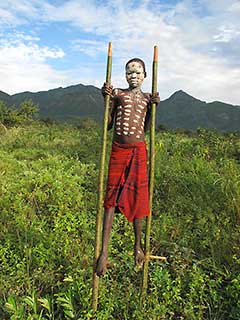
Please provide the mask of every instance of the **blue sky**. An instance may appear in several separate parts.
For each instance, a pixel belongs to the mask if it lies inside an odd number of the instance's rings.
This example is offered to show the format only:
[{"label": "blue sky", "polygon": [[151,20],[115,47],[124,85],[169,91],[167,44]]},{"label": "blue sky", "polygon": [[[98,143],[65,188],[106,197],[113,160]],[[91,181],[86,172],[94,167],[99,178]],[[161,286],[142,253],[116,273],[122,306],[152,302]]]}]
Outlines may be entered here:
[{"label": "blue sky", "polygon": [[0,0],[0,77],[1,81],[0,90],[11,94],[24,91],[37,91],[60,87],[64,87],[74,84],[92,84],[100,88],[105,78],[106,56],[108,42],[112,40],[113,48],[113,63],[112,82],[115,87],[125,87],[124,64],[133,57],[141,57],[146,63],[148,74],[143,87],[144,91],[149,91],[151,87],[151,69],[153,50],[153,46],[157,45],[159,49],[159,63],[158,86],[161,98],[166,99],[174,92],[181,89],[202,100],[209,101],[219,100],[225,102],[240,105],[240,0],[147,0],[131,1],[117,0],[113,1],[87,0]]}]

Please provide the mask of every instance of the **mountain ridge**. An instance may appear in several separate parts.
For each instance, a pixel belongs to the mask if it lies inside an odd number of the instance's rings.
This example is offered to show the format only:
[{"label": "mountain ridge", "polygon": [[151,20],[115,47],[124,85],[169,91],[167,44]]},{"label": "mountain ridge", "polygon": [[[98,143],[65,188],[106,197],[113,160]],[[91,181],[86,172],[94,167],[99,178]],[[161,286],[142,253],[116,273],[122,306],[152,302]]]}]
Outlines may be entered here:
[{"label": "mountain ridge", "polygon": [[[14,105],[19,106],[25,99],[30,99],[39,106],[39,114],[40,118],[48,118],[60,121],[73,122],[80,118],[92,118],[98,122],[102,120],[103,114],[104,103],[100,89],[92,85],[77,84],[66,87],[61,87],[35,92],[26,91],[10,95],[0,90],[0,100],[2,100],[8,105]],[[240,106],[229,104],[219,101],[205,102],[194,97],[182,90],[178,90],[169,97],[161,102],[157,109],[157,125],[163,125],[171,129],[180,128],[195,130],[199,127],[210,129],[215,128],[221,131],[240,131]]]}]

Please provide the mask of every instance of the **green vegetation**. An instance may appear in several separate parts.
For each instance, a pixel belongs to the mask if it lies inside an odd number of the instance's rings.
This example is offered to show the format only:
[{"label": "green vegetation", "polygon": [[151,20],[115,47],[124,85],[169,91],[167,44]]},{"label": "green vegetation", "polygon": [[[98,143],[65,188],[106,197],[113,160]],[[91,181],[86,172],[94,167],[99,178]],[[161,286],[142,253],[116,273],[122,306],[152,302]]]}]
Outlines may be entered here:
[{"label": "green vegetation", "polygon": [[7,126],[11,126],[23,124],[26,124],[30,122],[34,119],[34,117],[38,111],[38,107],[31,101],[33,100],[25,100],[20,104],[19,108],[15,108],[15,106],[8,107],[3,101],[0,101],[0,123],[3,127]]},{"label": "green vegetation", "polygon": [[[134,237],[131,226],[122,215],[117,214],[114,222],[110,252],[111,267],[101,282],[97,319],[140,319],[238,320],[240,312],[240,263],[239,240],[240,208],[240,135],[236,133],[222,134],[212,131],[199,130],[195,133],[179,131],[172,132],[163,130],[156,135],[156,176],[151,245],[153,254],[167,256],[167,263],[156,261],[150,262],[148,296],[143,308],[139,307],[141,274],[135,271],[132,253]],[[93,122],[86,120],[75,126],[35,122],[25,125],[6,126],[1,130],[0,161],[0,319],[26,320],[31,319],[91,319],[91,293],[92,265],[95,229],[96,197],[101,129]],[[108,149],[111,144],[109,136]]]}]

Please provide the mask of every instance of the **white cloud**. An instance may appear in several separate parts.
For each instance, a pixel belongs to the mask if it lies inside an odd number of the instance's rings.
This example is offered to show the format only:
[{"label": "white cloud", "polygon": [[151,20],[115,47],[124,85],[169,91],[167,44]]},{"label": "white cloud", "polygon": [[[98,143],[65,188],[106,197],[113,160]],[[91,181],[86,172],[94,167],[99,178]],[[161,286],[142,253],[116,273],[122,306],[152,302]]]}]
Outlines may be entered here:
[{"label": "white cloud", "polygon": [[69,80],[65,74],[57,71],[47,64],[47,59],[56,59],[64,57],[64,53],[61,49],[49,48],[32,42],[38,40],[33,37],[22,34],[16,34],[16,38],[12,35],[7,39],[0,39],[0,59],[1,63],[0,74],[0,78],[4,79],[1,84],[1,90],[11,94],[22,91],[35,91],[49,89],[59,85],[59,83],[66,85]]},{"label": "white cloud", "polygon": [[223,42],[227,43],[231,41],[235,38],[237,38],[240,34],[240,27],[239,29],[232,25],[223,25],[219,27],[219,33],[215,35],[213,37],[216,42]]},{"label": "white cloud", "polygon": [[[91,32],[112,40],[114,59],[113,76],[114,86],[125,86],[124,71],[124,63],[133,56],[139,56],[145,60],[149,69],[151,69],[152,49],[156,43],[159,47],[159,88],[164,99],[175,90],[182,89],[203,99],[212,100],[216,99],[240,104],[238,92],[239,81],[237,76],[240,70],[237,66],[229,65],[227,48],[222,48],[222,43],[232,42],[239,35],[237,26],[233,27],[229,23],[230,9],[236,11],[236,1],[230,0],[226,9],[226,2],[221,0],[199,1],[179,1],[176,6],[156,6],[153,11],[149,1],[143,1],[138,5],[129,2],[117,1],[108,1],[105,5],[99,6],[93,1],[70,0],[59,7],[49,6],[46,13],[47,19],[55,21],[64,21],[72,24],[87,32]],[[76,40],[73,48],[92,56],[107,49],[107,43],[91,42],[84,40]],[[150,76],[146,81],[145,88],[151,86]],[[223,49],[227,57],[223,58]]]},{"label": "white cloud", "polygon": [[[134,56],[138,56],[146,61],[149,75],[144,86],[145,90],[151,87],[151,65],[153,45],[157,44],[159,48],[159,88],[162,98],[166,98],[176,90],[182,89],[203,100],[219,100],[239,104],[240,67],[239,63],[240,47],[240,0],[221,0],[179,0],[176,5],[170,5],[163,1],[136,1],[110,0],[101,2],[101,6],[95,0],[67,0],[56,6],[49,0],[24,0],[20,2],[16,0],[5,0],[5,5],[0,4],[0,16],[14,23],[24,23],[33,19],[39,22],[50,23],[61,23],[61,27],[72,26],[76,30],[84,33],[84,39],[79,38],[69,43],[72,49],[94,58],[93,65],[81,66],[74,75],[73,67],[69,71],[72,78],[79,79],[77,72],[81,75],[80,81],[84,83],[97,84],[104,80],[104,76],[98,66],[102,62],[102,53],[107,51],[107,43],[110,39],[113,43],[113,83],[117,86],[125,86],[124,67],[126,61]],[[40,67],[39,72],[43,72],[47,67],[47,72],[43,77],[46,81],[46,85],[57,82],[56,78],[62,79],[63,74],[56,71],[47,63],[49,58],[62,58],[63,52],[59,49],[50,49],[39,44],[37,39],[29,39],[27,46],[23,44],[17,44],[9,51],[12,55],[22,59],[27,69],[27,57],[33,57],[35,63]],[[47,74],[55,80],[47,80]],[[63,82],[68,78],[68,74]]]},{"label": "white cloud", "polygon": [[12,24],[17,25],[22,23],[22,21],[9,11],[0,7],[0,25],[3,24],[1,25],[5,25],[8,24],[6,25]]},{"label": "white cloud", "polygon": [[96,57],[99,53],[102,53],[106,51],[104,49],[105,43],[106,42],[93,40],[81,39],[76,39],[71,42],[72,44],[72,49],[76,51],[82,52],[87,55],[92,57]]}]

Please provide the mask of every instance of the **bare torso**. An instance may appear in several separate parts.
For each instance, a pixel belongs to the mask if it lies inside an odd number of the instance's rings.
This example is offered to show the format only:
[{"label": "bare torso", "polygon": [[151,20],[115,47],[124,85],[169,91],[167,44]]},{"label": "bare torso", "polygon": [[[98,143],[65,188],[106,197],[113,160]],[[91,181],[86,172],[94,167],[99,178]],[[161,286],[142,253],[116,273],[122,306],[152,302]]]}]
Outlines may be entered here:
[{"label": "bare torso", "polygon": [[134,91],[127,89],[113,89],[113,102],[111,116],[112,114],[112,121],[114,121],[114,133],[113,140],[122,143],[133,143],[138,141],[142,141],[145,139],[144,130],[146,126],[146,121],[148,117],[149,105],[149,95],[143,93],[139,90],[134,92]]}]

